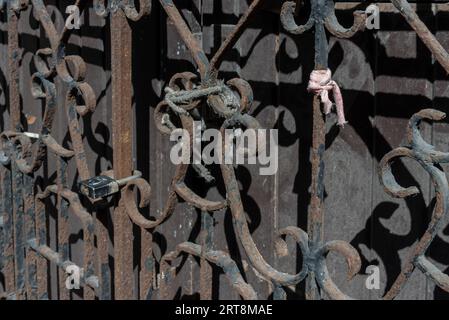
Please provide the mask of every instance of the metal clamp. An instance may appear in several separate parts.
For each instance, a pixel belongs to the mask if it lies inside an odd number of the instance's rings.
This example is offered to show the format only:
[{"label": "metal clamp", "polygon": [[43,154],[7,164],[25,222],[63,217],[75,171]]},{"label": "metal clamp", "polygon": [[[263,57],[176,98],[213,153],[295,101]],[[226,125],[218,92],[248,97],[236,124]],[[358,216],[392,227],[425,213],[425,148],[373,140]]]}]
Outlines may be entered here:
[{"label": "metal clamp", "polygon": [[91,178],[83,181],[79,183],[79,192],[84,195],[92,199],[103,198],[116,193],[119,192],[120,188],[125,185],[129,182],[136,179],[142,177],[142,172],[135,170],[132,176],[116,180],[112,177],[106,175],[102,175]]}]

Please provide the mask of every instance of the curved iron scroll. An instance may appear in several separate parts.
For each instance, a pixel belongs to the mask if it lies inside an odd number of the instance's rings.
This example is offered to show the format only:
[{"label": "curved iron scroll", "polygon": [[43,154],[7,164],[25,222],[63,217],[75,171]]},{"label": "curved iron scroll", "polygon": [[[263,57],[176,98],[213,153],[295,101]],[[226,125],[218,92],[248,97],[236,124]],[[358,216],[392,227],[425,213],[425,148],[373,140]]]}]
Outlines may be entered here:
[{"label": "curved iron scroll", "polygon": [[393,150],[384,156],[379,165],[379,175],[386,192],[394,197],[402,198],[419,193],[419,190],[415,187],[404,188],[398,184],[392,172],[391,164],[396,158],[408,157],[418,162],[430,175],[435,191],[436,203],[428,226],[425,232],[417,243],[413,246],[401,272],[393,284],[389,291],[385,294],[384,299],[392,299],[397,296],[412,273],[416,266],[438,285],[442,289],[449,292],[449,277],[441,272],[425,257],[425,253],[433,239],[442,227],[449,209],[449,188],[447,179],[445,173],[438,164],[449,162],[449,154],[435,150],[434,146],[427,143],[422,137],[419,131],[418,125],[423,119],[438,120],[445,118],[445,114],[439,111],[431,109],[425,109],[412,116],[408,126],[407,139],[408,145]]},{"label": "curved iron scroll", "polygon": [[[9,18],[10,98],[11,127],[0,134],[1,190],[7,190],[10,184],[14,194],[2,194],[5,201],[0,219],[0,229],[4,236],[0,238],[0,265],[7,276],[5,281],[7,294],[1,297],[12,299],[48,299],[46,276],[49,261],[56,264],[63,272],[75,264],[69,259],[68,216],[72,212],[82,223],[85,248],[83,282],[85,299],[110,299],[110,277],[104,269],[107,265],[109,235],[96,217],[81,204],[96,204],[95,200],[80,196],[68,186],[66,171],[69,161],[75,160],[79,181],[92,178],[84,148],[80,120],[96,109],[96,96],[91,86],[85,81],[87,66],[79,55],[66,55],[65,50],[72,31],[68,28],[58,31],[43,0],[14,0],[7,3],[6,9]],[[313,133],[311,201],[307,231],[295,226],[289,226],[276,231],[275,249],[279,256],[289,255],[286,237],[291,237],[298,245],[302,259],[302,269],[296,274],[285,273],[271,265],[260,252],[250,232],[234,165],[221,163],[220,168],[226,191],[225,199],[212,201],[195,193],[188,184],[186,177],[190,166],[207,183],[216,181],[204,164],[177,164],[169,186],[165,204],[155,217],[142,214],[141,209],[150,206],[151,185],[140,177],[127,182],[108,205],[115,205],[114,219],[115,298],[152,298],[157,292],[160,298],[171,298],[167,288],[177,272],[176,259],[190,255],[200,260],[201,284],[201,298],[211,299],[210,287],[205,282],[211,265],[218,267],[225,275],[233,289],[244,299],[261,298],[243,273],[251,267],[257,276],[274,288],[274,298],[286,298],[285,289],[307,280],[306,298],[352,299],[335,284],[327,268],[326,256],[333,251],[346,259],[348,281],[360,271],[361,261],[359,254],[349,243],[338,240],[324,242],[322,237],[325,122],[319,97],[313,99]],[[189,50],[198,68],[198,75],[187,71],[174,74],[165,89],[165,95],[154,111],[155,124],[161,133],[167,135],[180,128],[187,130],[193,145],[193,121],[201,120],[205,128],[219,125],[223,135],[225,129],[250,128],[258,129],[262,126],[251,113],[253,94],[250,84],[242,78],[224,79],[219,78],[220,65],[226,52],[232,48],[264,1],[253,0],[233,30],[209,59],[172,0],[159,0],[160,4]],[[449,188],[447,179],[439,164],[449,162],[449,153],[440,152],[422,139],[418,125],[423,119],[440,120],[446,115],[436,110],[425,109],[410,118],[408,130],[408,144],[389,152],[380,163],[380,177],[386,192],[392,196],[402,198],[418,193],[417,187],[404,188],[397,183],[390,165],[396,158],[407,157],[417,161],[430,175],[436,191],[436,203],[427,230],[413,247],[404,267],[383,299],[395,299],[416,267],[444,290],[449,292],[449,278],[425,257],[425,253],[447,216],[449,202]],[[121,72],[113,72],[112,83],[124,95],[113,93],[114,127],[122,136],[114,135],[114,149],[119,149],[112,170],[102,174],[114,178],[122,178],[128,170],[132,130],[127,128],[131,106],[131,80],[130,29],[127,20],[137,21],[151,12],[151,0],[93,0],[93,8],[99,16],[111,19],[113,26],[121,28],[112,42],[112,59]],[[41,128],[35,133],[25,132],[22,120],[18,87],[19,51],[17,24],[21,10],[30,7],[49,41],[49,46],[36,51],[32,59],[37,72],[32,75],[32,96],[43,101],[44,111]],[[296,4],[290,0],[283,4],[280,17],[283,27],[292,34],[301,34],[313,28],[315,33],[315,70],[328,69],[328,48],[326,30],[338,38],[349,38],[365,27],[365,12],[355,11],[353,25],[348,28],[341,26],[335,14],[335,6],[333,0],[310,0],[311,14],[305,25],[298,25],[295,20]],[[198,243],[186,242],[178,244],[174,250],[163,255],[160,260],[160,272],[156,275],[152,248],[154,231],[170,217],[182,201],[201,213],[201,235]],[[212,215],[223,209],[231,211],[234,230],[249,262],[234,261],[230,253],[214,248]],[[449,73],[449,60],[447,53],[419,20],[405,0],[391,0]],[[67,86],[65,105],[71,147],[64,146],[52,136],[54,117],[57,108],[56,77]],[[133,294],[127,272],[133,267],[128,258],[132,253],[132,224],[140,227],[142,244],[139,280],[139,294]],[[57,156],[57,181],[46,186],[41,193],[34,189],[34,174],[45,161],[48,151]],[[58,213],[58,252],[49,248],[46,230],[46,207],[53,205],[49,200],[54,194]],[[60,299],[71,298],[64,286],[65,275],[62,271],[59,275]],[[87,0],[73,0],[81,12],[89,5]],[[204,116],[206,110],[214,116],[213,123]],[[0,0],[0,8],[5,7],[5,2]]]},{"label": "curved iron scroll", "polygon": [[[248,114],[250,110],[248,101],[252,101],[252,96],[249,85],[242,79],[231,80],[228,84],[241,84],[236,86],[242,98],[239,103],[234,95],[231,88],[216,78],[219,58],[216,58],[235,42],[234,37],[241,32],[241,26],[245,24],[258,5],[261,1],[253,1],[247,12],[241,17],[234,30],[223,43],[224,48],[220,48],[212,59],[213,63],[209,62],[196,39],[192,35],[176,7],[172,1],[161,0],[160,3],[175,26],[199,67],[201,83],[197,84],[191,82],[196,77],[188,72],[175,75],[169,83],[165,99],[158,106],[155,111],[156,126],[164,133],[168,134],[176,128],[174,116],[179,119],[183,129],[190,131],[192,121],[199,114],[194,111],[203,107],[212,109],[221,120],[221,130],[236,128],[240,127],[255,128],[259,127],[257,120]],[[232,213],[234,229],[243,247],[251,265],[262,279],[271,283],[278,290],[278,294],[283,295],[281,287],[295,285],[301,281],[308,275],[316,277],[318,285],[333,299],[345,299],[350,298],[340,291],[329,276],[325,262],[325,258],[328,252],[335,251],[343,255],[348,263],[348,279],[353,276],[360,270],[360,259],[357,252],[349,244],[342,241],[335,241],[323,243],[314,239],[309,239],[307,234],[299,228],[289,227],[281,231],[280,235],[292,235],[302,250],[304,264],[302,270],[296,275],[288,274],[277,270],[266,261],[259,251],[251,235],[245,215],[233,164],[220,164],[227,195],[226,201]],[[299,33],[314,25],[318,30],[326,23],[331,30],[342,35],[349,36],[360,28],[360,18],[356,19],[355,27],[350,30],[343,30],[332,17],[333,13],[333,2],[314,1],[311,18],[305,27],[293,26],[293,18],[289,15],[293,13],[294,4],[286,2],[282,15],[283,22],[287,21],[289,29],[294,29],[295,33]],[[200,198],[191,191],[185,191],[177,194],[190,204],[202,210],[211,210],[214,206],[208,208],[203,204],[209,200]],[[177,79],[184,79],[184,88],[174,87],[173,85]],[[285,242],[280,238],[277,246],[286,250]],[[320,32],[318,43],[321,47],[325,40]],[[319,56],[328,55],[322,51]],[[321,63],[327,65],[327,58]],[[203,118],[204,126],[209,126]]]},{"label": "curved iron scroll", "polygon": [[[9,172],[5,169],[10,169],[13,194],[12,212],[7,210],[3,214],[6,235],[11,234],[4,252],[9,256],[5,272],[9,279],[13,269],[15,277],[7,281],[6,289],[10,299],[48,299],[47,277],[48,267],[44,261],[51,261],[66,272],[70,266],[77,266],[69,260],[69,242],[68,210],[72,211],[82,222],[84,229],[84,278],[87,285],[84,290],[84,299],[95,299],[95,289],[99,286],[97,278],[94,274],[94,219],[81,204],[76,193],[70,190],[66,180],[67,161],[74,157],[79,177],[84,180],[92,177],[87,162],[79,118],[95,110],[96,98],[92,88],[85,80],[87,68],[83,59],[76,55],[66,55],[65,50],[72,31],[67,27],[59,33],[43,0],[9,0],[6,10],[8,14],[8,30],[11,67],[9,81],[18,85],[18,73],[21,56],[18,41],[18,23],[21,12],[31,6],[34,17],[43,29],[50,45],[37,50],[33,57],[34,66],[37,71],[31,77],[31,93],[34,98],[43,101],[44,111],[41,127],[37,132],[24,132],[21,115],[19,90],[14,84],[10,86],[10,114],[12,115],[11,128],[1,133],[2,164],[3,190],[9,181]],[[60,78],[67,88],[64,105],[68,124],[72,150],[62,146],[52,135],[52,130],[56,109],[63,106],[57,105],[55,78]],[[48,154],[50,150],[57,158],[57,172],[56,185],[47,186],[46,191],[35,198],[34,174],[42,165]],[[56,194],[56,206],[58,210],[58,253],[47,246],[46,219],[44,200],[51,193]],[[65,286],[65,273],[60,271],[59,278],[60,299],[69,299],[69,292]],[[74,2],[81,13],[86,6],[87,1],[79,0]],[[14,259],[11,250],[14,246]]]}]

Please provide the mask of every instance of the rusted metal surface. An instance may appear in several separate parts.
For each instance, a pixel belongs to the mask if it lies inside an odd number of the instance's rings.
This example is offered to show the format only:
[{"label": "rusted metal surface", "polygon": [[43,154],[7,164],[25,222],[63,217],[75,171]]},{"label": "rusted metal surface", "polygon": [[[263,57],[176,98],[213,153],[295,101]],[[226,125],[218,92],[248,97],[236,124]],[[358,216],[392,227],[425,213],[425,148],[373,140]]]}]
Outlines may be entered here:
[{"label": "rusted metal surface", "polygon": [[[82,222],[84,238],[84,249],[82,282],[88,285],[84,287],[83,294],[84,299],[92,300],[95,296],[95,288],[98,288],[98,278],[94,274],[94,221],[92,217],[81,204],[77,194],[67,189],[62,189],[56,185],[50,185],[41,193],[36,196],[40,203],[37,218],[39,222],[38,231],[39,237],[28,239],[29,246],[40,255],[40,258],[44,258],[55,264],[65,272],[67,267],[75,264],[68,259],[68,252],[63,251],[69,249],[64,247],[66,240],[59,242],[59,252],[56,252],[46,245],[47,241],[44,229],[45,229],[46,222],[44,200],[54,194],[68,202],[68,206],[76,217]],[[59,290],[64,291],[68,290],[65,285],[61,285]],[[64,294],[60,294],[63,298],[68,296],[67,292]]]},{"label": "rusted metal surface", "polygon": [[[277,257],[294,257],[287,245],[292,240],[297,246],[301,264],[294,273],[285,272],[265,254],[255,236],[248,218],[247,191],[239,178],[240,172],[234,164],[222,164],[214,171],[204,164],[179,164],[173,166],[173,175],[162,193],[165,198],[162,207],[150,212],[151,186],[141,174],[131,179],[135,168],[136,140],[135,79],[133,59],[140,45],[133,40],[134,27],[149,16],[154,5],[150,0],[132,1],[93,1],[92,8],[109,25],[111,80],[111,100],[110,109],[112,150],[108,156],[111,166],[103,173],[88,160],[90,141],[85,133],[91,130],[88,120],[96,110],[98,96],[88,81],[88,66],[81,55],[65,54],[74,31],[66,27],[59,30],[44,0],[8,1],[8,89],[9,126],[1,133],[0,176],[1,201],[0,230],[3,236],[0,242],[2,273],[5,279],[3,299],[51,299],[54,284],[48,276],[52,265],[57,267],[56,299],[73,299],[75,294],[66,288],[66,275],[73,266],[82,270],[82,299],[172,299],[170,288],[187,259],[197,259],[198,268],[191,268],[191,292],[197,286],[200,299],[212,299],[216,296],[214,278],[217,269],[223,274],[238,298],[251,299],[266,298],[247,274],[251,273],[266,286],[274,299],[284,299],[305,280],[305,299],[352,299],[358,296],[344,292],[325,262],[329,254],[336,254],[346,260],[348,281],[363,271],[361,255],[351,243],[340,240],[327,240],[324,233],[325,161],[328,128],[333,126],[325,117],[319,95],[311,97],[311,115],[310,186],[306,228],[288,224],[268,231],[274,240],[270,247]],[[193,122],[201,120],[203,129],[220,127],[223,136],[226,129],[263,128],[254,106],[253,83],[235,75],[230,76],[222,70],[226,55],[233,49],[261,10],[270,6],[269,1],[257,0],[251,1],[221,43],[217,43],[209,56],[193,27],[192,17],[188,18],[175,0],[160,0],[158,8],[164,12],[192,57],[196,70],[179,70],[169,77],[153,116],[155,126],[165,137],[178,128],[186,129],[193,145]],[[416,267],[443,290],[449,291],[449,278],[425,255],[438,232],[442,230],[447,213],[448,185],[444,172],[439,165],[449,162],[447,153],[437,151],[421,137],[418,126],[422,119],[441,120],[444,116],[441,112],[425,109],[412,116],[408,128],[407,145],[387,153],[380,163],[380,178],[388,194],[402,198],[418,193],[418,188],[400,188],[391,170],[391,163],[395,158],[408,157],[418,162],[430,175],[436,190],[436,204],[426,231],[413,248],[397,277],[382,299],[393,299],[400,294]],[[329,66],[329,47],[326,30],[335,38],[349,39],[365,27],[366,13],[353,11],[353,24],[348,29],[342,26],[336,16],[334,2],[330,0],[310,0],[310,15],[304,25],[298,25],[299,1],[285,1],[277,18],[288,34],[300,35],[314,29],[313,60],[307,62],[316,70],[327,70]],[[31,75],[31,96],[42,102],[43,110],[38,131],[28,132],[19,85],[22,56],[18,29],[22,11],[31,7],[43,33],[44,45],[32,54],[35,73]],[[198,212],[197,235],[161,250],[158,260],[153,248],[160,239],[159,229],[175,214],[186,215]],[[405,0],[391,1],[448,73],[449,55]],[[116,189],[120,191],[102,199],[92,199],[78,189],[79,182],[88,181],[99,174],[115,180],[126,179]],[[224,232],[234,234],[242,255],[224,249],[217,236],[216,217],[226,213],[232,229]],[[73,217],[81,227],[82,256],[79,260],[71,251],[71,223]],[[222,187],[221,198],[211,198],[191,184],[191,171],[205,185]],[[63,108],[67,122],[66,137],[55,135],[56,113]],[[46,171],[50,159],[55,159],[55,175],[37,182],[40,170]],[[49,227],[53,209],[56,213],[56,242]],[[90,7],[90,1],[72,1],[82,12]],[[108,209],[112,209],[112,230],[108,229]],[[190,212],[177,211],[181,204],[191,208]],[[70,175],[70,168],[75,168],[75,178]],[[343,133],[346,128],[338,128],[337,132]],[[268,219],[262,210],[261,219]]]},{"label": "rusted metal surface", "polygon": [[[340,25],[335,15],[334,3],[331,1],[313,1],[311,12],[309,19],[305,25],[296,25],[294,18],[294,14],[296,6],[294,2],[285,2],[281,11],[281,18],[284,28],[295,34],[301,34],[314,26],[315,32],[315,70],[326,70],[328,67],[328,46],[325,32],[325,28],[337,37],[346,38],[353,36],[358,31],[364,29],[366,16],[364,12],[354,11],[354,24],[350,29],[346,29]],[[324,186],[324,164],[323,157],[325,149],[325,119],[322,112],[321,102],[318,96],[313,97],[313,126],[311,159],[312,169],[312,178],[311,197],[308,218],[308,229],[312,250],[321,245],[323,237],[323,230],[324,214],[323,210]],[[306,295],[307,299],[319,299],[320,295],[314,279],[321,285],[325,286],[321,288],[332,297],[346,298],[332,283],[330,279],[323,280],[323,273],[318,271],[321,267],[315,267],[310,270],[307,284]],[[353,248],[352,257],[347,261],[358,261],[351,264],[355,269],[355,273],[359,272],[360,265],[360,261],[357,254]]]},{"label": "rusted metal surface", "polygon": [[[112,119],[113,129],[112,135],[114,152],[113,157],[114,178],[123,178],[131,174],[132,170],[132,163],[129,158],[132,153],[132,127],[131,58],[131,31],[123,11],[118,10],[111,15],[111,29],[115,31],[111,41],[111,62],[115,67],[117,72],[113,73],[112,82],[112,98],[113,104],[112,108],[113,115]],[[114,211],[113,224],[114,222],[114,247],[115,257],[114,261],[115,273],[114,279],[115,289],[115,295],[117,299],[132,299],[134,296],[133,289],[133,265],[129,262],[133,260],[132,251],[132,224],[126,213],[124,206],[125,206],[123,198]]]},{"label": "rusted metal surface", "polygon": [[[66,159],[74,156],[80,177],[90,177],[89,171],[85,157],[78,116],[83,116],[95,108],[95,96],[91,88],[84,80],[86,67],[80,56],[66,56],[64,50],[70,32],[67,28],[58,33],[43,1],[10,1],[7,10],[8,14],[9,40],[8,44],[10,64],[9,81],[10,87],[9,102],[12,124],[11,130],[2,132],[2,150],[10,159],[7,164],[11,168],[12,213],[14,248],[14,285],[10,284],[12,261],[7,263],[4,273],[8,279],[6,289],[8,296],[17,299],[48,299],[48,263],[43,258],[65,269],[65,261],[69,261],[69,250],[68,209],[66,201],[83,223],[85,248],[82,267],[87,277],[93,277],[94,251],[93,221],[91,216],[81,205],[76,194],[67,189],[66,170]],[[41,129],[37,134],[25,132],[22,120],[19,86],[19,73],[22,57],[18,39],[20,12],[29,5],[33,7],[35,17],[46,33],[50,46],[38,50],[34,56],[34,65],[37,71],[31,78],[31,93],[34,98],[43,100],[45,105]],[[65,105],[73,151],[64,147],[51,136],[56,107],[56,93],[54,81],[57,76],[68,85]],[[45,187],[46,193],[37,196],[39,201],[35,202],[34,172],[40,169],[47,155],[49,150],[58,158],[57,185]],[[56,206],[58,210],[58,231],[57,252],[47,247],[46,214],[42,200],[49,195],[50,191],[57,195]],[[59,275],[59,299],[70,299],[70,293],[65,285],[65,271]],[[93,299],[95,295],[93,288],[84,288],[84,299]],[[10,232],[10,216],[7,212],[5,216],[6,234]],[[82,10],[86,4],[82,1],[76,1],[76,5]],[[4,250],[8,257],[10,248],[8,243]],[[3,181],[7,181],[8,174],[5,170]],[[69,72],[69,63],[72,68]]]},{"label": "rusted metal surface", "polygon": [[445,172],[438,165],[449,161],[449,154],[435,150],[434,146],[426,142],[421,135],[418,126],[423,119],[438,120],[445,118],[445,113],[431,109],[425,109],[412,116],[409,123],[407,137],[407,146],[395,149],[385,155],[380,164],[379,175],[387,193],[394,197],[404,198],[419,193],[419,190],[415,187],[404,188],[398,184],[391,170],[391,163],[395,158],[408,157],[418,162],[430,175],[436,194],[436,203],[428,225],[424,233],[419,240],[410,250],[409,256],[401,272],[389,291],[385,294],[384,299],[391,299],[395,298],[404,286],[416,266],[439,285],[444,290],[448,290],[448,278],[441,275],[436,266],[429,261],[424,256],[433,239],[443,226],[444,220],[448,212],[448,196],[449,190],[448,183]]}]

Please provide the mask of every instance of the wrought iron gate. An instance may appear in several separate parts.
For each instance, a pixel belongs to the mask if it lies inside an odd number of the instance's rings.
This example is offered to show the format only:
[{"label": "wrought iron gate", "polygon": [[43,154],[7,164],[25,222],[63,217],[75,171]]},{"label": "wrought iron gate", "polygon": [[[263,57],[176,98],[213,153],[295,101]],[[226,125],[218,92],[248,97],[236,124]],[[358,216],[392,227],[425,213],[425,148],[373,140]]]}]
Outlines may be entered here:
[{"label": "wrought iron gate", "polygon": [[[1,81],[4,107],[1,126],[0,183],[0,256],[2,297],[8,299],[112,299],[235,298],[252,299],[321,298],[340,299],[361,298],[344,292],[348,287],[333,280],[337,269],[326,265],[327,254],[336,253],[346,260],[348,279],[364,274],[368,258],[361,259],[360,242],[325,238],[324,233],[325,163],[329,167],[334,159],[325,159],[327,149],[346,122],[337,93],[338,127],[326,103],[328,90],[339,90],[329,72],[329,42],[339,38],[350,38],[363,31],[367,17],[364,9],[372,2],[335,4],[333,0],[288,1],[278,5],[275,1],[217,1],[83,0],[69,1],[11,0],[0,2],[2,18]],[[291,134],[284,126],[283,113],[271,111],[259,102],[275,90],[278,105],[289,99],[306,106],[300,115],[310,137],[309,179],[300,190],[308,208],[307,215],[299,211],[297,222],[263,213],[257,202],[273,211],[278,210],[283,180],[292,173],[262,179],[252,170],[228,164],[212,166],[168,163],[168,136],[177,128],[185,128],[192,137],[193,121],[201,121],[204,127],[224,129],[275,127],[282,131],[280,145],[301,136],[303,128]],[[445,113],[429,108],[414,112],[407,125],[405,145],[380,154],[378,174],[386,192],[393,197],[405,198],[420,192],[415,186],[405,188],[398,184],[391,168],[393,160],[404,157],[412,158],[429,174],[435,193],[428,221],[422,221],[420,236],[409,244],[410,250],[394,280],[390,279],[382,299],[394,299],[400,294],[416,268],[443,290],[449,292],[449,277],[425,256],[435,236],[446,227],[449,196],[448,183],[442,165],[449,162],[449,156],[424,140],[419,127],[421,120],[443,120]],[[314,87],[312,78],[308,89],[314,94],[303,101],[297,81],[286,95],[280,92],[282,79],[274,77],[273,87],[260,87],[254,96],[252,86],[236,68],[248,58],[270,27],[278,30],[274,48],[262,48],[277,66],[297,78],[297,71],[312,71],[317,80]],[[383,13],[398,10],[445,71],[449,74],[449,55],[406,0],[393,0],[379,5]],[[285,54],[288,64],[278,54],[283,50],[288,51],[288,41],[278,35],[285,31],[308,44],[299,57],[314,67],[299,67],[298,59]],[[82,27],[76,30],[66,24],[63,14],[68,6],[82,14]],[[343,28],[336,16],[335,7],[354,17],[351,28]],[[238,42],[254,21],[258,21],[259,31],[248,36],[250,45]],[[81,290],[70,290],[68,285],[75,271],[81,271]],[[241,13],[236,20],[216,11],[219,6]],[[257,241],[253,234],[258,224],[271,222]],[[281,272],[279,258],[292,260],[286,263],[297,272]],[[261,186],[256,197],[247,193],[252,180]],[[154,70],[159,78],[152,83],[141,70]],[[434,11],[448,13],[445,5],[429,4]],[[338,221],[341,209],[336,206],[329,222]],[[158,37],[149,43],[144,31],[153,27],[152,37]],[[343,193],[344,202],[351,202],[351,195]],[[288,168],[292,158],[280,162]],[[288,249],[291,238],[297,250]],[[225,58],[237,54],[236,62]],[[158,56],[163,44],[168,48]],[[264,191],[265,182],[273,186]],[[286,195],[286,210],[291,199]],[[171,65],[170,58],[181,62]],[[238,56],[245,49],[248,56]],[[334,37],[329,41],[326,30]]]}]

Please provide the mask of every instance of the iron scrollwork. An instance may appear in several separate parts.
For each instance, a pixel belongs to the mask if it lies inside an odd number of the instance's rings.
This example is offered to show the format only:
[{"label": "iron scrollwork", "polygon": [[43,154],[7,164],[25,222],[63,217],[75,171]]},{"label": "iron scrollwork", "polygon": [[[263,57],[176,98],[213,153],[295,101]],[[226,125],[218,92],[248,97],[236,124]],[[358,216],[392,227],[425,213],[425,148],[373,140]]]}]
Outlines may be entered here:
[{"label": "iron scrollwork", "polygon": [[[2,164],[11,170],[14,192],[13,215],[7,211],[4,215],[6,236],[10,233],[18,250],[26,249],[26,254],[16,250],[14,258],[8,257],[8,268],[14,267],[16,271],[15,283],[8,284],[6,289],[14,293],[7,296],[13,299],[47,299],[48,295],[46,286],[47,268],[47,261],[53,262],[64,271],[70,265],[76,265],[69,261],[67,202],[84,225],[85,245],[84,265],[87,285],[84,291],[84,299],[95,299],[95,288],[99,286],[94,271],[94,248],[93,244],[94,230],[93,218],[81,204],[78,194],[68,189],[66,182],[66,166],[69,159],[74,157],[80,177],[89,178],[90,174],[86,158],[79,118],[95,110],[96,100],[92,87],[85,81],[87,66],[81,56],[65,54],[65,48],[71,33],[70,29],[66,28],[59,34],[43,0],[20,1],[9,1],[7,8],[10,26],[14,22],[16,27],[21,12],[31,4],[34,16],[46,34],[51,46],[38,49],[33,57],[36,72],[31,76],[31,95],[36,99],[42,100],[44,104],[44,111],[41,128],[37,133],[25,132],[21,123],[19,93],[13,85],[10,91],[10,112],[13,117],[11,129],[1,133],[3,159]],[[73,151],[63,146],[52,135],[55,111],[58,107],[55,80],[57,76],[67,87],[65,107]],[[42,165],[49,151],[54,153],[58,159],[57,184],[48,186],[43,193],[38,193],[34,199],[34,174]],[[59,232],[58,243],[59,253],[47,247],[45,211],[42,203],[51,193],[55,193],[58,210],[58,226]],[[18,30],[9,29],[10,44],[11,78],[13,82],[18,70],[21,57],[18,45]],[[75,5],[82,11],[87,1],[75,1]],[[64,288],[64,275],[60,273],[60,288]],[[5,167],[3,173],[4,183],[9,174]],[[67,291],[62,291],[60,298],[67,297]],[[26,266],[28,273],[26,280],[24,271]],[[24,234],[18,231],[22,226]],[[8,248],[13,243],[7,243]],[[11,285],[16,285],[13,291]]]},{"label": "iron scrollwork", "polygon": [[[74,264],[68,257],[68,208],[83,224],[84,249],[84,299],[93,299],[98,296],[109,299],[110,284],[102,269],[105,257],[97,258],[94,237],[106,242],[108,235],[97,230],[96,219],[82,204],[82,200],[94,203],[89,197],[80,198],[68,185],[66,177],[67,163],[74,159],[80,181],[93,178],[87,162],[79,119],[96,110],[96,98],[93,88],[85,81],[87,66],[79,55],[66,55],[65,50],[72,31],[67,28],[57,31],[43,0],[14,0],[7,3],[9,22],[9,58],[11,62],[10,81],[18,80],[19,54],[17,23],[21,11],[31,5],[35,17],[46,34],[51,46],[38,49],[33,56],[36,72],[31,76],[33,97],[43,101],[44,111],[41,129],[36,133],[25,132],[21,122],[20,95],[15,81],[10,87],[11,127],[0,134],[2,171],[0,179],[4,202],[0,219],[2,265],[9,299],[47,299],[47,261],[54,263],[63,271]],[[283,272],[270,265],[260,252],[250,232],[234,164],[219,164],[227,196],[223,199],[212,201],[195,193],[185,180],[190,166],[209,184],[216,180],[204,164],[177,164],[170,184],[165,204],[157,217],[145,217],[140,209],[150,206],[151,185],[139,175],[125,184],[116,198],[117,216],[115,234],[132,244],[132,223],[141,228],[142,236],[140,282],[140,298],[151,298],[156,290],[160,298],[170,298],[167,288],[176,271],[175,260],[181,255],[187,254],[200,259],[201,298],[211,299],[210,285],[206,283],[211,263],[222,270],[233,288],[244,300],[261,298],[228,252],[214,248],[212,216],[220,210],[230,210],[234,230],[249,262],[245,267],[251,267],[259,278],[272,285],[275,299],[286,299],[285,289],[307,280],[306,298],[352,299],[335,284],[327,268],[326,256],[333,251],[346,259],[348,281],[359,273],[361,265],[360,255],[349,243],[339,240],[324,242],[322,235],[323,225],[325,118],[323,114],[323,95],[313,92],[312,184],[307,232],[296,226],[288,226],[276,232],[275,250],[278,256],[288,256],[287,237],[291,237],[296,243],[302,256],[302,268],[296,275]],[[226,52],[232,48],[262,4],[263,0],[253,0],[233,30],[209,59],[172,0],[159,0],[160,4],[189,50],[198,69],[196,73],[186,71],[174,74],[168,82],[163,99],[154,110],[155,125],[165,136],[180,128],[187,131],[193,144],[193,122],[200,119],[205,128],[212,125],[203,114],[211,112],[222,133],[227,129],[248,128],[258,129],[262,126],[251,113],[254,98],[251,86],[245,79],[235,78],[226,81],[219,77],[220,66]],[[390,164],[397,158],[407,157],[417,161],[430,175],[436,191],[436,202],[427,230],[413,247],[404,267],[383,299],[394,299],[401,291],[414,269],[418,268],[444,290],[449,292],[449,278],[425,257],[425,253],[443,223],[449,209],[449,188],[447,179],[439,164],[449,162],[449,153],[439,152],[422,138],[418,126],[423,119],[440,120],[446,115],[436,110],[425,109],[410,118],[406,146],[395,149],[384,156],[380,163],[379,175],[386,192],[392,196],[402,198],[418,193],[417,187],[400,187],[393,174]],[[315,71],[328,71],[328,46],[326,31],[339,38],[349,38],[365,27],[366,13],[355,10],[353,25],[348,28],[342,27],[335,14],[335,5],[333,0],[310,0],[311,12],[305,25],[298,25],[295,20],[296,2],[288,1],[283,4],[280,19],[284,29],[293,34],[300,34],[315,28]],[[161,257],[159,274],[154,273],[152,245],[152,233],[173,214],[181,201],[201,212],[201,243],[183,242]],[[137,21],[151,12],[151,0],[93,0],[93,8],[99,16],[111,19],[116,26],[126,26],[126,19]],[[130,56],[120,41],[113,40],[112,57],[121,64],[112,70],[113,85],[123,87],[126,105],[121,112],[120,97],[114,96],[114,117],[127,116],[125,107],[131,109]],[[406,0],[391,0],[448,72],[449,59],[446,52],[416,15]],[[65,106],[72,149],[58,142],[52,135],[54,116],[57,108],[56,77],[66,85]],[[56,184],[48,184],[42,192],[34,192],[33,185],[34,174],[42,165],[49,150],[58,158]],[[47,246],[45,200],[55,195],[58,211],[58,252]],[[115,269],[115,293],[118,298],[132,298],[123,274],[121,263]],[[129,243],[114,243],[114,251],[124,263],[129,254]],[[128,168],[122,159],[114,159],[114,169],[103,174],[112,177],[117,171],[121,176]],[[75,4],[82,12],[88,5],[88,0],[75,0]],[[130,42],[130,29],[126,28],[118,39]],[[69,298],[62,286],[64,277],[59,275],[61,298]],[[127,141],[115,138],[118,144],[131,143],[131,133]],[[26,250],[25,257],[18,255],[22,249]],[[0,9],[6,5],[5,1],[0,1]]]},{"label": "iron scrollwork", "polygon": [[392,299],[397,296],[416,267],[418,268],[431,279],[442,289],[449,292],[449,277],[437,269],[438,268],[425,257],[425,253],[432,241],[443,225],[449,209],[449,190],[448,183],[445,172],[441,168],[440,164],[449,162],[449,153],[437,151],[435,147],[425,141],[421,135],[418,127],[421,121],[426,119],[433,120],[442,120],[446,115],[442,112],[431,109],[424,109],[411,117],[407,130],[407,146],[396,148],[384,156],[379,165],[379,175],[386,192],[394,197],[401,198],[407,197],[419,193],[418,187],[409,187],[405,188],[399,185],[392,172],[391,164],[396,159],[404,157],[410,158],[419,163],[426,172],[430,175],[435,191],[436,202],[427,229],[417,243],[410,249],[410,253],[401,272],[388,292],[384,295],[383,299]]}]

